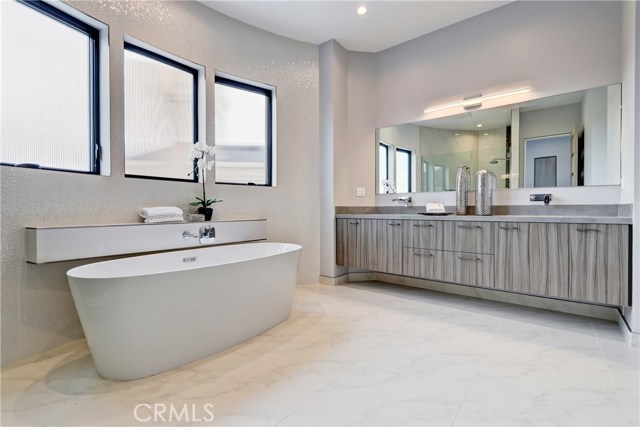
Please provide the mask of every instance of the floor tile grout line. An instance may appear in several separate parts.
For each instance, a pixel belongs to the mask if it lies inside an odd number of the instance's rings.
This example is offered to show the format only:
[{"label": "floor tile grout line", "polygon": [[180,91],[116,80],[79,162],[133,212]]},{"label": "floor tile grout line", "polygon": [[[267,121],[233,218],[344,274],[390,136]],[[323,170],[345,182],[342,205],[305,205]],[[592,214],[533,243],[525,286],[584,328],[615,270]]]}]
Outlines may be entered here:
[{"label": "floor tile grout line", "polygon": [[626,420],[631,426],[632,424],[631,418],[628,415],[625,405],[623,405],[621,400],[619,391],[614,379],[608,362],[606,357],[604,354],[600,340],[592,321],[590,321],[590,325],[594,334],[599,351],[605,365],[609,379],[614,390],[616,394],[617,401]]}]

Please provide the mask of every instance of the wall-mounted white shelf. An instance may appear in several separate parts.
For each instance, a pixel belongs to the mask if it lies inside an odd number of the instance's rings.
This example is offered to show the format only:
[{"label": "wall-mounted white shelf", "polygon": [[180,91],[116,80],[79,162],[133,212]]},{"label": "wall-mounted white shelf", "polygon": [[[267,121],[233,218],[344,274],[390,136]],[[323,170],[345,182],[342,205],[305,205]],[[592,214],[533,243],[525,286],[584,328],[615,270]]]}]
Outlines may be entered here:
[{"label": "wall-mounted white shelf", "polygon": [[199,244],[198,239],[184,239],[181,234],[186,231],[197,234],[201,226],[214,225],[216,233],[215,245],[262,240],[267,238],[266,219],[247,219],[189,223],[128,224],[46,227],[27,227],[26,234],[27,262],[35,264],[118,255],[197,247],[212,246]]}]

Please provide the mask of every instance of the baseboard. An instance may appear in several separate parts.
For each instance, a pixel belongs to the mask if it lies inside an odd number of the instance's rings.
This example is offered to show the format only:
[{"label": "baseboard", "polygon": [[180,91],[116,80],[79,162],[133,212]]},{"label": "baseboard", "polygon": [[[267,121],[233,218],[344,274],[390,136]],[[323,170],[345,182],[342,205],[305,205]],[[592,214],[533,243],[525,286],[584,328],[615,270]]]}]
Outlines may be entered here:
[{"label": "baseboard", "polygon": [[335,286],[340,284],[344,284],[348,282],[349,280],[349,275],[348,273],[337,277],[332,277],[320,275],[319,278],[319,283],[323,285],[331,286]]},{"label": "baseboard", "polygon": [[619,321],[619,311],[614,307],[610,307],[542,297],[531,295],[520,294],[484,288],[439,282],[383,273],[370,272],[366,273],[349,273],[341,277],[347,277],[347,282],[370,281],[377,281],[425,289],[435,291],[514,304],[560,312],[614,321]]},{"label": "baseboard", "polygon": [[624,317],[620,311],[618,311],[617,321],[621,331],[628,345],[633,348],[640,348],[640,333],[636,333],[631,331]]}]

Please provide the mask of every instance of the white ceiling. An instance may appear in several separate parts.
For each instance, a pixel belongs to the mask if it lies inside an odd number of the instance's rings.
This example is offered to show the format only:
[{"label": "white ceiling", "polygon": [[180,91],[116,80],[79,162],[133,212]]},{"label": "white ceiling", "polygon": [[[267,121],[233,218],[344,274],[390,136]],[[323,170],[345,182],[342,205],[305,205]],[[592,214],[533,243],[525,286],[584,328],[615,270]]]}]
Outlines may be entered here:
[{"label": "white ceiling", "polygon": [[[239,0],[233,1],[199,0],[203,4],[223,14],[253,26],[290,38],[319,45],[333,38],[349,51],[377,52],[488,11],[511,2],[482,0],[414,1],[319,1],[306,0],[292,1],[249,1]],[[368,13],[362,16],[356,14],[356,9],[363,4],[368,8]]]}]

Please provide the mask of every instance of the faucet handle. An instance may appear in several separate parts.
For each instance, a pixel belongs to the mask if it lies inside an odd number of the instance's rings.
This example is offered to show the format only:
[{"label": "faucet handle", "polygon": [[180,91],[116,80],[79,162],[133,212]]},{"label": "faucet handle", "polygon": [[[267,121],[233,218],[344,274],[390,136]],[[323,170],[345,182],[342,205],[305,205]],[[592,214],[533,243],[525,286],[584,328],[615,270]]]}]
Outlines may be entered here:
[{"label": "faucet handle", "polygon": [[215,241],[215,227],[211,225],[207,225],[200,228],[199,233],[199,242],[202,244],[213,244]]}]

